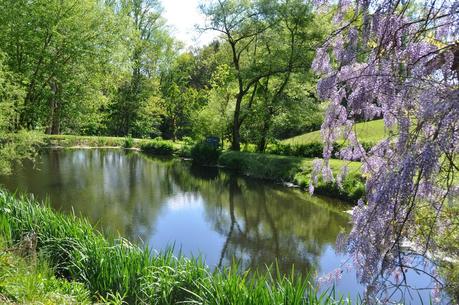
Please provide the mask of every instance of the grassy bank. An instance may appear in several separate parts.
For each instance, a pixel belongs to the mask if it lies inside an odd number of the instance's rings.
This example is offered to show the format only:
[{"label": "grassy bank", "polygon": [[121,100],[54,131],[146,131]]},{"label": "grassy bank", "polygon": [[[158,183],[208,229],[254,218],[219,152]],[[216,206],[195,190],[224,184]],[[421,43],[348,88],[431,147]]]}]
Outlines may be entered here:
[{"label": "grassy bank", "polygon": [[[105,147],[137,149],[153,155],[178,155],[184,157],[198,157],[198,164],[210,165],[215,163],[217,158],[220,166],[235,170],[246,176],[280,182],[288,182],[296,184],[304,188],[308,187],[312,169],[312,158],[308,158],[270,154],[262,154],[250,152],[235,152],[231,151],[223,152],[219,158],[206,150],[202,151],[197,149],[203,145],[196,145],[193,149],[191,143],[181,141],[175,142],[167,140],[159,140],[135,139],[115,137],[82,136],[64,135],[46,135],[44,141],[44,146],[51,147],[71,148],[78,147],[89,147],[94,148]],[[346,164],[349,168],[349,174],[344,180],[341,188],[334,183],[325,183],[320,181],[315,190],[316,193],[352,202],[358,200],[364,193],[364,184],[359,172],[360,163],[337,160],[330,160],[332,168],[336,174]],[[321,147],[318,151],[322,151]]]},{"label": "grassy bank", "polygon": [[[256,178],[265,179],[273,181],[294,183],[302,187],[308,187],[312,170],[312,159],[265,154],[238,152],[229,151],[221,154],[217,163],[223,167],[235,170],[244,175]],[[347,165],[349,169],[349,173],[342,183],[342,187],[338,187],[337,183],[326,183],[320,180],[315,192],[321,194],[352,202],[354,202],[363,196],[364,189],[364,183],[359,171],[360,166],[360,162],[351,162],[339,160],[330,160],[330,165],[335,173],[339,173],[342,167]]]},{"label": "grassy bank", "polygon": [[[389,135],[385,129],[383,120],[375,120],[373,121],[358,123],[355,126],[355,132],[360,142],[376,143]],[[282,143],[287,144],[305,144],[319,142],[321,144],[322,140],[320,131],[314,131],[301,135],[290,138],[282,141]]]},{"label": "grassy bank", "polygon": [[[130,304],[178,304],[182,303],[199,304],[245,304],[249,305],[278,304],[331,304],[332,300],[324,295],[318,295],[315,288],[307,279],[279,277],[275,278],[268,275],[258,275],[248,276],[229,269],[212,273],[200,261],[174,257],[171,253],[153,255],[150,251],[141,249],[124,240],[108,240],[95,230],[86,220],[58,213],[27,198],[15,196],[0,190],[0,235],[16,243],[21,242],[25,236],[36,236],[36,250],[54,272],[57,277],[80,283],[89,291],[93,302],[107,296],[115,296]],[[333,304],[345,304],[343,300]]]},{"label": "grassy bank", "polygon": [[3,236],[0,236],[0,303],[8,305],[19,304],[65,304],[69,305],[78,304],[91,304],[89,291],[81,284],[76,282],[70,282],[64,279],[59,279],[55,277],[53,269],[48,266],[46,261],[34,253],[25,253],[30,252],[25,241],[14,245]]},{"label": "grassy bank", "polygon": [[141,139],[117,137],[95,136],[60,135],[45,135],[43,141],[43,146],[48,147],[71,148],[102,148],[106,147],[113,148],[140,149],[148,153],[163,155],[167,155],[180,154],[185,145],[184,141],[178,141],[174,142],[169,140],[153,139]]}]

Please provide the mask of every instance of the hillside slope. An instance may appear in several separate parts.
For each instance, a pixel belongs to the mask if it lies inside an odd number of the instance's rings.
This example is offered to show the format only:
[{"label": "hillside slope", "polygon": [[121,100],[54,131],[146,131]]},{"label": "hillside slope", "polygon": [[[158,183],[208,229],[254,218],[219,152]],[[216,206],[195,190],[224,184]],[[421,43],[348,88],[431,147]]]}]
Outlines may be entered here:
[{"label": "hillside slope", "polygon": [[[355,125],[356,134],[361,142],[377,142],[389,134],[387,130],[385,129],[383,120],[376,120],[367,122],[359,123]],[[321,142],[321,136],[320,131],[314,131],[287,139],[283,140],[282,143],[287,144],[305,144],[313,142]]]}]

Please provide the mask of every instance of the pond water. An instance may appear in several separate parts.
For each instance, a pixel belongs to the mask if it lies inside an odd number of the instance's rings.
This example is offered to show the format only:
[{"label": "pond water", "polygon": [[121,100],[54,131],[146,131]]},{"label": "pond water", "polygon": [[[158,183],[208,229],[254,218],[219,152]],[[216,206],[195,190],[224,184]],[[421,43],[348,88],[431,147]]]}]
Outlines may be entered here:
[{"label": "pond water", "polygon": [[[302,191],[258,180],[244,178],[233,173],[213,168],[194,167],[188,162],[175,159],[160,159],[148,157],[142,154],[113,149],[83,150],[44,150],[35,163],[27,162],[15,170],[13,175],[0,178],[0,184],[10,190],[31,193],[38,199],[49,199],[54,209],[85,216],[106,234],[116,234],[159,251],[167,249],[172,246],[175,252],[188,256],[201,256],[211,268],[226,266],[236,259],[243,269],[263,269],[277,260],[280,270],[288,274],[294,265],[296,272],[304,274],[324,274],[334,270],[347,258],[335,252],[335,241],[339,232],[350,230],[349,218],[345,211],[351,207],[334,200],[309,195]],[[353,272],[344,272],[342,280],[337,283],[336,289],[353,297],[363,291]]]}]

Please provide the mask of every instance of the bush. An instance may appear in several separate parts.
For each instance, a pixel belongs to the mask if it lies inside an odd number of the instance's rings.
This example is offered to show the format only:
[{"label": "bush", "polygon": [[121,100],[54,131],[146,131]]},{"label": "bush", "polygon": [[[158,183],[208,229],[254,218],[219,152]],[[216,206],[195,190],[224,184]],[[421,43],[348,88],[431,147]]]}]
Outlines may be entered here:
[{"label": "bush", "polygon": [[216,165],[218,161],[221,151],[219,148],[215,147],[204,142],[202,142],[195,145],[191,148],[191,155],[194,164],[205,165]]},{"label": "bush", "polygon": [[154,139],[156,140],[149,141],[141,144],[140,149],[144,152],[157,155],[172,155],[174,152],[174,148],[173,144],[168,141]]},{"label": "bush", "polygon": [[182,137],[183,144],[180,148],[178,152],[178,154],[180,157],[187,158],[192,158],[191,151],[194,145],[194,141],[192,138],[188,137],[184,137],[183,139]]},{"label": "bush", "polygon": [[227,168],[235,170],[244,175],[262,179],[281,181],[292,181],[294,176],[300,169],[302,158],[279,156],[266,154],[239,152],[230,151],[221,155],[218,161],[219,164]]},{"label": "bush", "polygon": [[[266,152],[270,154],[289,156],[294,156],[306,158],[323,158],[323,150],[324,146],[322,142],[312,142],[304,144],[285,144],[278,142],[268,145]],[[345,147],[344,144],[338,143],[333,144],[332,156],[339,159],[339,153],[341,149]],[[361,144],[365,151],[369,152],[376,143],[370,142],[362,142]]]},{"label": "bush", "polygon": [[133,137],[129,136],[124,139],[124,142],[122,147],[128,149],[133,147],[134,143]]},{"label": "bush", "polygon": [[[312,160],[296,157],[254,153],[234,152],[224,152],[220,157],[218,163],[227,168],[235,170],[244,175],[263,179],[281,182],[292,182],[303,188],[308,188],[312,169]],[[363,178],[358,170],[359,164],[354,162],[348,165],[348,162],[337,160],[330,160],[333,172],[338,172],[342,166],[347,165],[351,168],[352,172],[344,178],[341,187],[334,183],[325,183],[319,177],[319,184],[315,189],[315,193],[337,198],[354,203],[364,195],[365,185]]]}]

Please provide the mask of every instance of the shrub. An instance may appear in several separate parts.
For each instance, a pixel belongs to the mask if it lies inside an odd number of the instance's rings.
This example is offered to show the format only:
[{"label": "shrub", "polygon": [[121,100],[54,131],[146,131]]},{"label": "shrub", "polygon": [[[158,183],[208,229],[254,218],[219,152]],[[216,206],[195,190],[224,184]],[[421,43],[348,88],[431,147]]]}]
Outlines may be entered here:
[{"label": "shrub", "polygon": [[171,155],[174,153],[174,149],[173,144],[168,141],[155,139],[151,141],[145,142],[141,144],[141,150],[144,152],[157,155]]},{"label": "shrub", "polygon": [[227,168],[235,170],[244,175],[262,179],[284,181],[292,181],[295,173],[299,171],[302,159],[294,157],[289,157],[255,153],[236,152],[230,151],[221,155],[218,161],[219,164]]},{"label": "shrub", "polygon": [[[254,153],[234,152],[230,151],[222,154],[218,160],[219,165],[235,170],[244,175],[269,180],[285,182],[293,182],[304,188],[308,188],[312,169],[312,160],[296,157]],[[347,165],[353,170],[350,174],[344,178],[341,187],[334,183],[324,183],[321,178],[315,192],[321,194],[351,202],[355,202],[364,195],[364,179],[357,170],[359,163],[354,163],[348,164],[348,162],[337,160],[331,160],[331,166],[334,171],[339,171],[343,165]]]},{"label": "shrub", "polygon": [[181,140],[183,141],[183,145],[180,148],[178,152],[178,154],[180,157],[187,158],[192,158],[191,152],[193,145],[194,147],[194,142],[192,138],[188,137],[185,137]]},{"label": "shrub", "polygon": [[194,164],[205,165],[216,165],[218,161],[218,159],[222,151],[218,148],[208,144],[204,142],[202,142],[195,145],[191,148],[191,155]]},{"label": "shrub", "polygon": [[124,142],[122,146],[124,148],[132,148],[134,144],[134,141],[132,137],[130,136],[129,136],[124,139]]},{"label": "shrub", "polygon": [[[267,146],[266,152],[270,154],[289,156],[294,156],[306,158],[322,158],[324,146],[322,142],[311,142],[304,144],[287,144],[276,142]],[[339,153],[341,149],[345,147],[345,145],[341,143],[333,143],[332,156],[339,159]],[[370,142],[362,142],[361,144],[367,153],[376,143]]]}]

